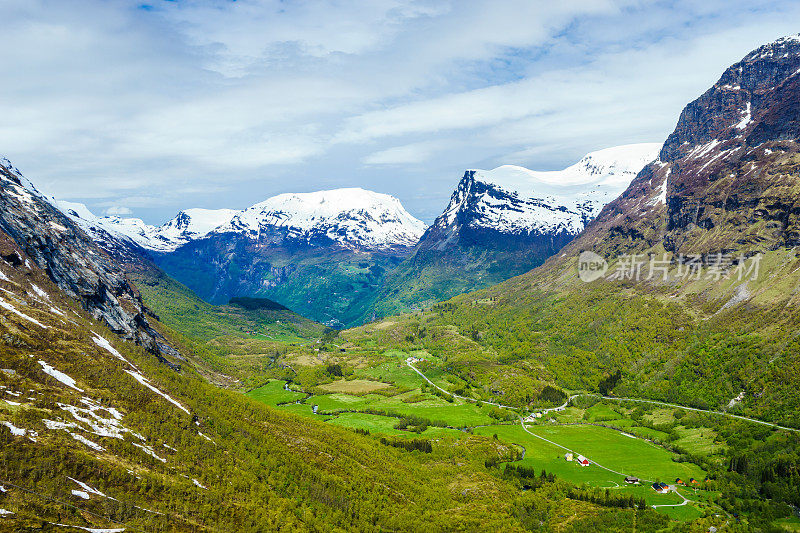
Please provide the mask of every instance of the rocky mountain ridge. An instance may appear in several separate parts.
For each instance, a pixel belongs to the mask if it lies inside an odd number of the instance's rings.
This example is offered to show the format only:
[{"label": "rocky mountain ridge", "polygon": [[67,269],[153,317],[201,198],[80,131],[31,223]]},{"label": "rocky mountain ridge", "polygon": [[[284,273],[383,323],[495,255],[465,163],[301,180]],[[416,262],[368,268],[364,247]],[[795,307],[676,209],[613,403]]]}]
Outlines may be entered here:
[{"label": "rocky mountain ridge", "polygon": [[712,87],[683,110],[673,133],[667,138],[656,161],[645,167],[622,195],[605,208],[589,232],[577,245],[589,247],[610,255],[644,243],[650,246],[662,245],[666,251],[678,254],[751,253],[798,244],[800,207],[797,203],[800,186],[797,175],[800,159],[800,35],[782,38],[758,48],[727,69]]},{"label": "rocky mountain ridge", "polygon": [[58,287],[75,300],[93,317],[106,323],[110,329],[124,339],[132,341],[161,356],[178,354],[149,324],[147,316],[150,312],[143,303],[137,290],[128,280],[123,270],[83,231],[38,191],[6,158],[0,164],[0,228],[14,244],[4,252],[3,261],[16,266],[22,263],[22,253],[36,263]]}]

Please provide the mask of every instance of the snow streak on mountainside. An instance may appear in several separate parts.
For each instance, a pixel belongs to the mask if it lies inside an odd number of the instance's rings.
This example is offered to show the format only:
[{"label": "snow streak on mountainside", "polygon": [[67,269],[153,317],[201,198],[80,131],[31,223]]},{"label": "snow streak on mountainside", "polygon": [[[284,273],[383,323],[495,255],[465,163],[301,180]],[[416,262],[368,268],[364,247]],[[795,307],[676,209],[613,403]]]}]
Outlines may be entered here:
[{"label": "snow streak on mountainside", "polygon": [[397,198],[359,188],[340,189],[298,194],[282,194],[255,205],[234,216],[228,225],[216,229],[218,233],[236,232],[245,234],[258,241],[263,231],[279,229],[280,238],[312,244],[334,243],[349,248],[383,249],[413,246],[425,230],[425,224],[408,213]]},{"label": "snow streak on mountainside", "polygon": [[644,165],[656,158],[660,145],[653,143],[643,143],[616,147],[589,153],[577,163],[561,171],[534,171],[519,166],[505,165],[489,171],[468,169],[454,194],[446,210],[435,222],[432,228],[433,232],[455,226],[460,229],[479,230],[492,230],[504,234],[519,235],[567,233],[574,236],[581,231],[587,222],[596,216],[604,206],[623,191]]}]

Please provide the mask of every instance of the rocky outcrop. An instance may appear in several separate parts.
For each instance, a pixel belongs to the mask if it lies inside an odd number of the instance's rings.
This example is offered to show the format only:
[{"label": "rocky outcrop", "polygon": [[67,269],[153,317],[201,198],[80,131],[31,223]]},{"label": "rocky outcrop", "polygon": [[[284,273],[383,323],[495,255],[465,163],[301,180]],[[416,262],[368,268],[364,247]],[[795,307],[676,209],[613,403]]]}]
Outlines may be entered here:
[{"label": "rocky outcrop", "polygon": [[[642,236],[648,247],[661,243],[666,250],[679,254],[711,254],[719,252],[751,253],[783,246],[795,246],[800,231],[800,37],[794,35],[760,47],[726,70],[717,83],[683,110],[674,132],[667,138],[657,160],[642,170],[625,193],[605,208],[594,227],[594,248],[612,254],[643,243],[621,237],[632,232]],[[609,232],[617,237],[605,239]]]},{"label": "rocky outcrop", "polygon": [[1,160],[0,168],[0,227],[49,277],[64,292],[78,301],[93,317],[106,323],[110,329],[125,339],[132,341],[159,355],[172,349],[150,325],[147,318],[148,310],[144,305],[138,292],[131,284],[120,266],[98,247],[90,237],[44,197],[6,160]]}]

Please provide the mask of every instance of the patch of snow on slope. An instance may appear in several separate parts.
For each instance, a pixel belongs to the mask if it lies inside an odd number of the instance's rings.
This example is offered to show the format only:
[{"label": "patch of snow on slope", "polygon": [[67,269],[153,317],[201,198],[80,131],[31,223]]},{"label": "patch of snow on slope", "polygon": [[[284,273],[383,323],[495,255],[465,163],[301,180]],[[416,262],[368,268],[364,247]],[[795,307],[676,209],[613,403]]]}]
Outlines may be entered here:
[{"label": "patch of snow on slope", "polygon": [[46,292],[36,285],[32,283],[31,284],[32,290],[40,297],[46,300],[49,300],[49,296]]},{"label": "patch of snow on slope", "polygon": [[79,434],[75,433],[68,432],[74,439],[84,444],[90,448],[96,451],[106,451],[103,447],[96,443],[86,438]]},{"label": "patch of snow on slope", "polygon": [[89,494],[83,491],[81,491],[73,489],[71,492],[72,495],[79,497],[85,500],[89,500],[90,498]]},{"label": "patch of snow on slope", "polygon": [[750,124],[752,120],[751,109],[751,102],[747,102],[746,108],[744,116],[740,121],[740,122],[736,124],[736,128],[741,130],[746,128]]},{"label": "patch of snow on slope", "polygon": [[131,443],[136,447],[140,448],[146,453],[151,456],[163,463],[166,463],[166,459],[163,458],[157,455],[151,447],[146,445],[142,445],[137,443]]},{"label": "patch of snow on slope", "polygon": [[133,365],[129,362],[103,337],[92,331],[93,336],[92,341],[98,346],[106,350],[110,353],[115,357],[128,364],[133,367]]},{"label": "patch of snow on slope", "polygon": [[68,477],[66,478],[70,480],[77,484],[86,492],[90,494],[94,494],[102,497],[114,500],[114,498],[111,498],[102,492],[98,490],[93,488],[87,484],[73,478]]},{"label": "patch of snow on slope", "polygon": [[42,360],[38,360],[39,364],[41,365],[44,372],[62,383],[78,391],[83,392],[83,389],[77,388],[75,380],[62,372],[55,369]]},{"label": "patch of snow on slope", "polygon": [[659,188],[659,194],[656,199],[655,205],[661,204],[666,205],[667,191],[668,179],[671,172],[671,167],[667,169],[667,170],[663,181]]},{"label": "patch of snow on slope", "polygon": [[7,427],[10,431],[12,435],[17,436],[26,436],[27,430],[23,428],[16,427],[15,425],[10,422],[6,421],[2,421],[1,424]]},{"label": "patch of snow on slope", "polygon": [[92,533],[121,533],[125,531],[125,528],[93,528],[57,523],[47,522],[53,525],[83,530]]},{"label": "patch of snow on slope", "polygon": [[[63,410],[69,413],[78,421],[89,427],[87,428],[81,428],[98,436],[124,439],[123,434],[130,431],[121,424],[122,414],[114,408],[105,407],[88,398],[85,397],[80,400],[88,407],[84,408],[58,402],[58,406]],[[110,417],[99,414],[103,410],[111,415]]]},{"label": "patch of snow on slope", "polygon": [[12,305],[1,297],[0,298],[0,307],[5,309],[28,321],[46,329],[46,327],[38,321],[19,311]]},{"label": "patch of snow on slope", "polygon": [[178,402],[149,383],[148,379],[139,373],[131,371],[127,369],[124,371],[130,375],[140,383],[152,391],[166,399],[171,403],[188,414],[191,414],[187,409]]}]

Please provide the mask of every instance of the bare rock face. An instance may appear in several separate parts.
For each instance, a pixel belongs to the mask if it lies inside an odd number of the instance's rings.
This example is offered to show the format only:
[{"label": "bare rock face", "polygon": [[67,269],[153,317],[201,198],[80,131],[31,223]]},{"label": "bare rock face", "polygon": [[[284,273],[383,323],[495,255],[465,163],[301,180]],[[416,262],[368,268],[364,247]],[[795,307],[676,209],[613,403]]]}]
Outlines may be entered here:
[{"label": "bare rock face", "polygon": [[106,323],[112,330],[123,338],[134,342],[157,354],[163,351],[158,345],[167,346],[161,337],[150,325],[146,317],[149,311],[144,305],[138,292],[127,279],[122,269],[79,228],[40,194],[7,160],[0,160],[0,227],[50,278],[64,292],[75,299],[94,317]]},{"label": "bare rock face", "polygon": [[[594,247],[609,253],[621,253],[632,247],[662,243],[666,250],[678,253],[752,252],[797,245],[800,232],[800,36],[792,36],[760,47],[726,70],[716,84],[684,109],[673,133],[667,138],[657,160],[643,169],[622,196],[607,206],[595,224],[597,238]],[[598,237],[608,230],[615,238],[602,243]]]}]

